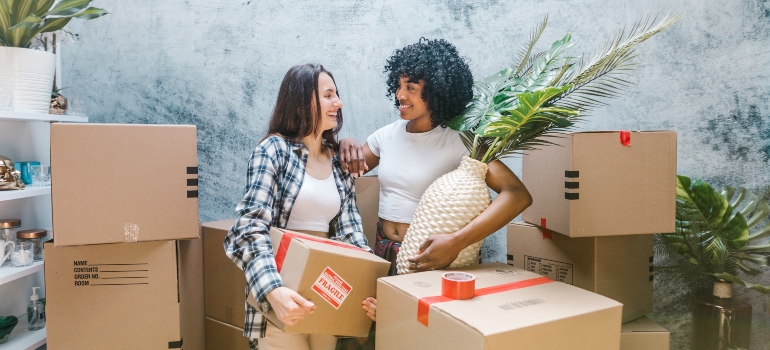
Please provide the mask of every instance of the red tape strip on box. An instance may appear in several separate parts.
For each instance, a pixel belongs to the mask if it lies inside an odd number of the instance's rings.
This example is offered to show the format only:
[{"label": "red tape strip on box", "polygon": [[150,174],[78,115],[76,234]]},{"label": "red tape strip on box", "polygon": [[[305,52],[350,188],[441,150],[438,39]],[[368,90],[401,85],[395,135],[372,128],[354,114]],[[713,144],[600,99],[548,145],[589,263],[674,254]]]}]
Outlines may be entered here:
[{"label": "red tape strip on box", "polygon": [[311,236],[298,234],[290,231],[284,231],[284,233],[279,244],[275,257],[277,271],[280,272],[291,242],[294,238],[311,241],[344,248],[368,252],[367,250],[354,246],[343,243]]},{"label": "red tape strip on box", "polygon": [[631,135],[630,131],[620,131],[620,141],[622,145],[627,147],[631,145]]},{"label": "red tape strip on box", "polygon": [[[554,281],[546,277],[538,277],[536,278],[483,288],[475,289],[474,293],[476,297],[498,293],[512,290],[525,288],[550,283]],[[442,295],[441,296],[425,297],[418,300],[417,320],[427,327],[429,322],[429,312],[431,304],[459,300]]]},{"label": "red tape strip on box", "polygon": [[552,239],[552,233],[549,229],[548,230],[546,225],[547,223],[546,218],[541,218],[541,225],[540,225],[542,229],[542,238],[545,239]]}]

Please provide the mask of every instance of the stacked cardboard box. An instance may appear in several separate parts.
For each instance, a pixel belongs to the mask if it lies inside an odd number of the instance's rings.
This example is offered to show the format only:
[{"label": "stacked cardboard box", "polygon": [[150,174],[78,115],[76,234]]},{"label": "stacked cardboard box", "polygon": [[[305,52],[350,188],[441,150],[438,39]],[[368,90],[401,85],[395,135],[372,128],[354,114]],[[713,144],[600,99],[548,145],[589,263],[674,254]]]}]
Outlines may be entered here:
[{"label": "stacked cardboard box", "polygon": [[246,281],[244,273],[225,254],[223,244],[227,233],[234,222],[234,218],[214,222],[204,223],[202,227],[205,306],[204,311],[205,316],[206,348],[210,350],[220,349],[249,350],[248,339],[243,336],[243,331],[245,319],[245,301]]},{"label": "stacked cardboard box", "polygon": [[54,242],[45,244],[45,265],[47,308],[47,341],[51,349],[204,349],[202,245],[198,217],[196,128],[192,126],[163,125],[51,124],[52,197]]},{"label": "stacked cardboard box", "polygon": [[634,132],[602,131],[565,134],[550,140],[555,144],[524,154],[523,159],[523,181],[533,198],[533,204],[521,215],[527,223],[513,223],[508,226],[508,260],[509,264],[607,296],[624,304],[623,322],[628,322],[652,312],[652,234],[674,232],[676,176],[676,132],[666,131]]}]

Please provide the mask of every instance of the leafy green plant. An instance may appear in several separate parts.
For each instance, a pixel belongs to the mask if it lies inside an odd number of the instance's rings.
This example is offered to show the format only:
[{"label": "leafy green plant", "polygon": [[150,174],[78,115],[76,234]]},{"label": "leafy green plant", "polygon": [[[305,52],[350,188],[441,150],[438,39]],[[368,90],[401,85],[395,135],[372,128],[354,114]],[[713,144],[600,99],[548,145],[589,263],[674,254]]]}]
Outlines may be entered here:
[{"label": "leafy green plant", "polygon": [[517,61],[508,68],[474,83],[474,98],[466,110],[447,123],[449,127],[462,132],[463,141],[471,152],[471,157],[486,163],[523,151],[551,144],[546,138],[556,136],[552,132],[569,130],[580,119],[593,109],[604,105],[603,99],[621,96],[632,84],[628,78],[636,63],[635,46],[675,23],[682,15],[665,16],[661,21],[648,18],[635,24],[629,32],[622,31],[609,41],[603,50],[588,61],[565,55],[574,44],[570,33],[552,44],[547,51],[534,53],[534,47],[547,26],[547,17],[533,30],[529,40],[518,53]]},{"label": "leafy green plant", "polygon": [[770,287],[746,281],[736,275],[740,271],[752,276],[761,273],[757,266],[770,266],[770,244],[766,243],[770,235],[770,224],[767,219],[770,215],[770,203],[743,188],[726,187],[719,193],[706,183],[698,179],[692,180],[688,177],[679,175],[677,181],[676,232],[661,235],[661,239],[683,256],[702,273],[710,276],[714,279],[736,283],[769,296]]},{"label": "leafy green plant", "polygon": [[41,33],[57,31],[65,27],[72,18],[87,20],[94,19],[109,13],[105,10],[94,7],[88,7],[92,0],[62,0],[54,5],[55,0],[0,0],[0,46],[28,48],[33,38]]}]

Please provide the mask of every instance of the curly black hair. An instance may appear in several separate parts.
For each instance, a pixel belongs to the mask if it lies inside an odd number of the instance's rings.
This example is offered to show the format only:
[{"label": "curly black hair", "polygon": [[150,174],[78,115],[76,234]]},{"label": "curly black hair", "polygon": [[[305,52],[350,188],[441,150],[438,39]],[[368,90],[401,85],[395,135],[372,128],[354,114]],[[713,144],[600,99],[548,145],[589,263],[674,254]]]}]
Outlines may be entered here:
[{"label": "curly black hair", "polygon": [[386,83],[388,87],[387,96],[394,97],[395,105],[399,105],[398,99],[395,93],[399,86],[399,80],[401,76],[406,76],[412,84],[422,80],[426,83],[422,93],[422,99],[428,103],[432,125],[446,127],[446,122],[462,112],[473,98],[473,77],[468,65],[458,52],[454,45],[442,39],[430,40],[423,37],[416,43],[398,50],[387,60],[385,71],[388,75]]}]

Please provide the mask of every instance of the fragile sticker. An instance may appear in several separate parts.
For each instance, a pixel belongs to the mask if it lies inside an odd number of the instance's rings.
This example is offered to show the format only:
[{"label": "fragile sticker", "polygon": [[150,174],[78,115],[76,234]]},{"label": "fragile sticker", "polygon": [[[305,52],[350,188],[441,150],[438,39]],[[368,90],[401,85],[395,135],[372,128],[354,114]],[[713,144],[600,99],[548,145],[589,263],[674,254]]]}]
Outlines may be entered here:
[{"label": "fragile sticker", "polygon": [[327,266],[312,286],[311,289],[325,300],[336,309],[338,309],[350,293],[353,287],[343,279],[335,272],[331,268]]}]

